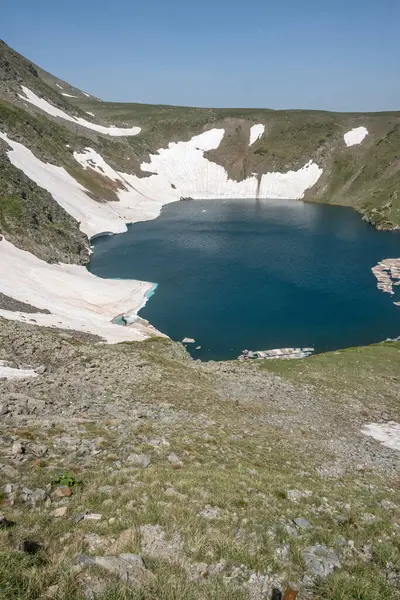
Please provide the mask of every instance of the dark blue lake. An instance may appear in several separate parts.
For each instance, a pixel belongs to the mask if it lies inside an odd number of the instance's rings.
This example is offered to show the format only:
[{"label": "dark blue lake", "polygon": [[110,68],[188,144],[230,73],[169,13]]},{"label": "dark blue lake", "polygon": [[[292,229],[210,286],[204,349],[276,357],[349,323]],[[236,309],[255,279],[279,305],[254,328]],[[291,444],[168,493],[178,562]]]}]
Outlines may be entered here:
[{"label": "dark blue lake", "polygon": [[204,201],[184,201],[166,205],[158,219],[131,225],[127,233],[93,240],[94,252],[89,270],[99,276],[109,278],[132,278],[158,283],[157,290],[139,314],[173,339],[194,338],[197,343],[187,346],[192,355],[203,360],[236,358],[244,348],[258,350],[294,346],[312,346],[318,352],[371,343],[400,335],[400,309],[392,303],[400,298],[400,286],[395,296],[379,291],[371,268],[383,259],[400,257],[400,232],[379,232],[362,220],[356,212],[347,208],[281,200],[208,200]]}]

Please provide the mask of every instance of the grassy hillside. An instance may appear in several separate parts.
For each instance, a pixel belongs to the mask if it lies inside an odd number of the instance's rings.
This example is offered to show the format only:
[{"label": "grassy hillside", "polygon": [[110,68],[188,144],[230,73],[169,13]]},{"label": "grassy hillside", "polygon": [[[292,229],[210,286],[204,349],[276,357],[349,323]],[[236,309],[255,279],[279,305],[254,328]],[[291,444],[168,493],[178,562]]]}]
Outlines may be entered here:
[{"label": "grassy hillside", "polygon": [[[262,600],[281,597],[290,584],[300,589],[299,600],[395,600],[400,597],[400,563],[397,453],[360,433],[363,426],[378,419],[399,420],[397,372],[400,366],[400,345],[393,343],[343,351],[294,362],[240,363],[203,364],[191,361],[180,345],[163,340],[105,346],[97,346],[67,335],[2,320],[0,330],[0,358],[16,364],[42,368],[38,379],[19,382],[0,382],[2,430],[0,438],[0,510],[11,525],[0,530],[0,586],[4,600],[34,600],[51,596],[61,600],[82,600],[88,597],[105,600]],[[119,556],[124,553],[140,554],[147,568],[134,583],[115,570],[89,564],[92,557]],[[329,557],[316,564],[310,557],[317,547]],[[99,517],[82,520],[85,512]]]}]

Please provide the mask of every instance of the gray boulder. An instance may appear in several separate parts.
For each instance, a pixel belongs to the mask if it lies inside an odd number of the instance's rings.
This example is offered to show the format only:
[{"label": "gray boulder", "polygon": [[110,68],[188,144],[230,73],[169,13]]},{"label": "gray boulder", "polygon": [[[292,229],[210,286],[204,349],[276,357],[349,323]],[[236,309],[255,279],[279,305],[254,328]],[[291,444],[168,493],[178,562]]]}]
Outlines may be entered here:
[{"label": "gray boulder", "polygon": [[307,569],[310,575],[323,578],[329,575],[337,568],[341,566],[338,556],[333,550],[323,545],[315,545],[305,549],[303,554]]},{"label": "gray boulder", "polygon": [[154,576],[146,567],[143,560],[139,555],[131,554],[122,554],[118,556],[97,556],[93,557],[85,555],[81,555],[77,557],[77,564],[84,567],[94,565],[100,567],[109,572],[117,576],[132,589],[140,586],[153,580]]},{"label": "gray boulder", "polygon": [[151,461],[149,456],[148,456],[144,454],[132,454],[128,456],[127,461],[136,465],[144,468],[148,467]]}]

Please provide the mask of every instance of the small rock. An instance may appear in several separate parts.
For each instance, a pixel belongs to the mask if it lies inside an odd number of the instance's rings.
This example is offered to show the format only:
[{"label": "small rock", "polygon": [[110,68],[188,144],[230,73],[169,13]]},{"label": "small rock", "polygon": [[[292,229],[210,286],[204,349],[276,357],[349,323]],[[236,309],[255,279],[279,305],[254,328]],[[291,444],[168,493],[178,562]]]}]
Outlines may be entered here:
[{"label": "small rock", "polygon": [[176,454],[172,453],[168,455],[168,460],[171,464],[172,468],[177,469],[179,469],[183,467],[183,463],[182,461]]},{"label": "small rock", "polygon": [[97,550],[103,546],[103,542],[104,542],[103,538],[97,534],[90,533],[85,535],[84,536],[84,541],[86,544],[90,552],[93,552]]},{"label": "small rock", "polygon": [[303,498],[310,497],[312,494],[312,492],[307,490],[301,491],[303,490],[292,489],[294,490],[288,490],[287,492],[287,496],[289,500],[296,502]]},{"label": "small rock", "polygon": [[56,518],[63,517],[67,514],[67,507],[60,507],[52,511],[51,515]]},{"label": "small rock", "polygon": [[62,487],[58,487],[54,492],[54,496],[60,498],[66,497],[70,497],[72,494],[72,490],[67,486],[60,486]]},{"label": "small rock", "polygon": [[84,515],[84,520],[100,520],[102,519],[102,515],[97,513],[88,513]]},{"label": "small rock", "polygon": [[150,457],[144,454],[133,454],[128,456],[127,461],[144,468],[147,468],[151,462]]},{"label": "small rock", "polygon": [[88,513],[89,511],[86,510],[73,516],[71,519],[74,523],[78,523],[83,520]]},{"label": "small rock", "polygon": [[308,570],[311,575],[319,577],[326,577],[336,569],[341,566],[339,559],[335,552],[331,549],[323,545],[315,545],[305,549],[303,553],[304,559]]},{"label": "small rock", "polygon": [[295,528],[290,525],[286,525],[285,528],[285,530],[289,536],[294,537],[298,537],[299,533],[298,534],[298,529]]},{"label": "small rock", "polygon": [[200,516],[204,518],[212,520],[212,519],[216,519],[220,518],[220,512],[218,508],[209,506],[204,509],[198,513],[198,516]]},{"label": "small rock", "polygon": [[34,445],[30,445],[29,449],[31,453],[37,457],[38,459],[42,458],[47,454],[48,450],[49,449],[45,446],[40,444],[32,444]]},{"label": "small rock", "polygon": [[40,375],[44,374],[47,370],[47,367],[43,365],[39,366],[36,370],[36,372],[39,376]]},{"label": "small rock", "polygon": [[56,598],[57,595],[59,590],[59,586],[57,585],[53,585],[48,588],[45,594],[45,597],[51,599]]},{"label": "small rock", "polygon": [[380,503],[381,506],[386,510],[395,510],[397,507],[398,506],[394,503],[388,500],[382,500]]},{"label": "small rock", "polygon": [[25,454],[25,449],[24,445],[20,442],[17,441],[13,443],[11,452],[14,457],[17,457],[22,455]]},{"label": "small rock", "polygon": [[309,521],[305,519],[300,517],[301,518],[297,518],[293,519],[293,521],[298,528],[305,529],[309,529],[312,527]]},{"label": "small rock", "polygon": [[4,415],[8,414],[9,410],[8,405],[6,404],[0,404],[0,416],[4,416]]},{"label": "small rock", "polygon": [[38,488],[33,490],[23,487],[20,494],[20,499],[28,504],[33,507],[35,506],[37,502],[43,502],[47,499],[48,495],[45,489]]},{"label": "small rock", "polygon": [[370,524],[376,521],[377,519],[378,518],[374,515],[370,513],[364,513],[361,517],[362,522],[368,524]]}]

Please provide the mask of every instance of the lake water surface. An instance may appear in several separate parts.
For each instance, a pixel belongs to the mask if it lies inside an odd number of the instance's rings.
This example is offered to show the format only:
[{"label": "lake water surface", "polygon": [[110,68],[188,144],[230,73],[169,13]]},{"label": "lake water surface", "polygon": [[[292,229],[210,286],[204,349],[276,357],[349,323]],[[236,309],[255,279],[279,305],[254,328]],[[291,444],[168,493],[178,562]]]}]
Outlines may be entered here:
[{"label": "lake water surface", "polygon": [[194,338],[197,343],[187,346],[192,355],[203,360],[236,358],[244,348],[256,350],[295,346],[313,346],[317,352],[376,342],[400,335],[400,308],[393,305],[393,300],[400,300],[400,285],[395,296],[378,291],[372,269],[381,259],[400,257],[400,232],[378,232],[351,209],[296,201],[268,200],[209,200],[205,201],[184,201],[166,205],[158,219],[130,225],[127,233],[93,240],[94,252],[89,268],[92,273],[105,278],[131,278],[159,283],[155,293],[139,314],[173,339]]}]

